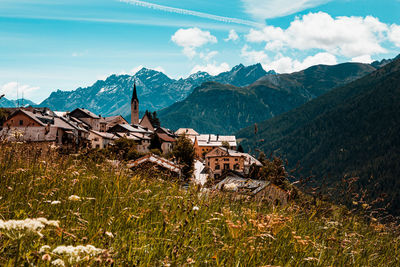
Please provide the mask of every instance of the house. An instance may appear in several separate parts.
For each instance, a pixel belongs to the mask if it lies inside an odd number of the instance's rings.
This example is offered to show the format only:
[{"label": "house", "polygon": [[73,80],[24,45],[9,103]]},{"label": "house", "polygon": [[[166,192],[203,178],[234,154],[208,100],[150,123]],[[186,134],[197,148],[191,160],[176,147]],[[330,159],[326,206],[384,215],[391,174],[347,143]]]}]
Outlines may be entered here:
[{"label": "house", "polygon": [[289,198],[289,193],[281,188],[275,185],[268,181],[248,179],[236,174],[230,173],[223,180],[216,184],[213,188],[217,190],[228,192],[234,192],[243,195],[254,197],[259,200],[264,200],[274,205],[287,205]]},{"label": "house", "polygon": [[[73,117],[80,120],[84,122],[91,127],[91,130],[99,131],[104,129],[104,124],[106,124],[105,120],[101,120],[101,118],[93,113],[86,109],[80,108],[78,108],[67,114],[69,115],[67,116]],[[102,123],[103,125],[100,124]]]},{"label": "house", "polygon": [[218,147],[223,147],[224,143],[225,144],[229,145],[229,148],[233,149],[233,150],[237,148],[236,136],[223,136],[211,134],[203,134],[194,137],[194,141],[193,138],[195,153],[197,158],[204,158],[205,155],[214,149]]},{"label": "house", "polygon": [[145,156],[134,161],[129,162],[127,166],[132,169],[137,170],[142,170],[150,174],[152,172],[162,172],[177,178],[181,178],[181,167],[177,164],[162,157],[152,154],[150,154]]},{"label": "house", "polygon": [[161,142],[161,149],[164,154],[166,154],[172,151],[173,146],[176,141],[176,137],[174,133],[168,129],[166,128],[160,127],[155,130],[155,131]]},{"label": "house", "polygon": [[15,110],[3,124],[3,128],[0,134],[5,140],[12,141],[41,142],[52,142],[56,144],[64,144],[77,139],[79,137],[74,126],[63,120],[57,117],[55,113],[48,109],[27,109],[21,108]]},{"label": "house", "polygon": [[91,148],[95,148],[102,149],[106,148],[107,146],[113,143],[113,141],[119,138],[117,135],[110,133],[102,132],[91,130],[90,132],[89,130],[89,135],[88,139],[89,139],[91,144]]},{"label": "house", "polygon": [[120,115],[116,116],[114,116],[106,117],[104,118],[107,124],[107,128],[106,131],[107,131],[114,126],[118,124],[130,124]]},{"label": "house", "polygon": [[252,156],[246,153],[239,152],[223,147],[217,147],[205,155],[205,159],[206,166],[209,171],[210,177],[214,179],[220,177],[223,171],[232,170],[244,174],[248,174],[251,165],[262,166],[260,162]]},{"label": "house", "polygon": [[142,118],[139,123],[139,125],[150,130],[150,131],[154,131],[155,130],[154,127],[151,122],[147,114],[145,114]]},{"label": "house", "polygon": [[189,138],[192,138],[194,140],[195,137],[200,135],[193,129],[191,128],[179,128],[175,133],[176,136],[179,136],[184,135]]}]

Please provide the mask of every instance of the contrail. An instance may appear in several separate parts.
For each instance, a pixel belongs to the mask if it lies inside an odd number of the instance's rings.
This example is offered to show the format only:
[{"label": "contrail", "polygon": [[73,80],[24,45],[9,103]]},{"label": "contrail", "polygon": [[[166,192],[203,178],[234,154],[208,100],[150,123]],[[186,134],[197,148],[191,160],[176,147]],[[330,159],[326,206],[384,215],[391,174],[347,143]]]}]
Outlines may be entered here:
[{"label": "contrail", "polygon": [[194,16],[213,20],[228,23],[232,23],[250,26],[255,27],[262,27],[265,26],[261,24],[253,21],[243,20],[234,18],[226,17],[219,16],[206,13],[177,8],[166,6],[151,3],[143,1],[135,0],[119,0],[120,2],[124,2],[130,4],[147,8],[164,11],[167,12],[180,14]]}]

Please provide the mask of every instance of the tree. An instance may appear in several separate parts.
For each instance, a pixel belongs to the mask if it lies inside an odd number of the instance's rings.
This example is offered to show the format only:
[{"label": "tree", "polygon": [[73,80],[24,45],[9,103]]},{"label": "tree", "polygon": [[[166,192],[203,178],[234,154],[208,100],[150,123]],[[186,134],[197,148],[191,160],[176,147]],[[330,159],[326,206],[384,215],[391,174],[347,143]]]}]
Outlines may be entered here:
[{"label": "tree", "polygon": [[243,149],[242,145],[239,145],[237,149],[238,152],[244,153],[244,149]]},{"label": "tree", "polygon": [[150,122],[154,128],[159,128],[160,126],[160,121],[158,117],[157,118],[157,114],[156,111],[152,112],[151,112],[147,110],[146,109],[145,114],[149,119]]},{"label": "tree", "polygon": [[230,149],[230,145],[229,142],[225,141],[222,141],[222,147],[227,148],[225,149]]},{"label": "tree", "polygon": [[174,147],[172,151],[173,156],[174,156],[178,163],[182,165],[182,175],[185,180],[189,179],[193,173],[194,167],[195,152],[194,147],[190,139],[187,138],[183,136],[180,136],[177,140]]},{"label": "tree", "polygon": [[107,148],[107,150],[124,160],[134,160],[140,157],[140,153],[137,150],[137,146],[135,142],[135,141],[125,138],[120,138],[116,140],[115,140],[113,145]]}]

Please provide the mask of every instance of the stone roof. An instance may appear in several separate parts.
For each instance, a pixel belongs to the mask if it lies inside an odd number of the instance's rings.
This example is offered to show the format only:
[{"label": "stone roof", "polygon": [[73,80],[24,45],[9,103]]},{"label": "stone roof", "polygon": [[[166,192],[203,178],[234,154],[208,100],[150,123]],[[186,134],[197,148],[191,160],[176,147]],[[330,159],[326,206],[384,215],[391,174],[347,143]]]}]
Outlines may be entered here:
[{"label": "stone roof", "polygon": [[[248,166],[254,164],[256,164],[258,166],[262,166],[262,163],[259,161],[254,157],[247,153],[244,153],[240,152],[230,149],[228,149],[224,147],[219,147],[215,148],[204,156],[207,158],[212,157],[221,157],[228,156],[237,157],[241,157],[245,158],[245,160],[244,165]],[[218,151],[221,153],[216,153]]]},{"label": "stone roof", "polygon": [[179,176],[181,172],[180,167],[180,166],[171,161],[168,160],[159,156],[152,154],[150,154],[129,163],[126,165],[130,168],[134,168],[137,167],[142,164],[149,162],[160,166],[172,172],[176,172]]},{"label": "stone roof", "polygon": [[199,135],[194,129],[190,128],[179,128],[175,133],[176,135],[180,135],[184,134],[190,136],[197,136]]}]

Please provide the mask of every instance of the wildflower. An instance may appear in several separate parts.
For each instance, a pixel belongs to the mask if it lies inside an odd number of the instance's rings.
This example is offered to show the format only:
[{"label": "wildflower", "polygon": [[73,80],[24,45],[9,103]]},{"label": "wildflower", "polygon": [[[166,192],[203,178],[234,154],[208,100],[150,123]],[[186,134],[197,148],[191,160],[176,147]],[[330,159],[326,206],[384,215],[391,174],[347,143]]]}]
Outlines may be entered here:
[{"label": "wildflower", "polygon": [[42,256],[42,260],[45,261],[51,261],[51,256],[49,254],[45,254]]},{"label": "wildflower", "polygon": [[353,205],[358,205],[358,202],[354,201],[353,202],[352,201]]},{"label": "wildflower", "polygon": [[80,201],[81,199],[79,196],[75,195],[71,195],[68,199],[68,200],[73,201]]},{"label": "wildflower", "polygon": [[103,252],[103,250],[90,245],[84,246],[80,245],[75,247],[73,246],[59,246],[54,249],[53,249],[52,253],[60,255],[62,255],[68,258],[70,264],[71,263],[78,262],[82,260],[82,256],[85,259],[86,256],[92,257],[97,255]]},{"label": "wildflower", "polygon": [[195,262],[192,258],[188,258],[187,261],[188,264],[194,264]]},{"label": "wildflower", "polygon": [[0,232],[2,231],[6,233],[10,238],[14,239],[18,239],[27,234],[36,234],[42,237],[41,230],[47,226],[59,227],[59,221],[49,220],[42,218],[38,218],[34,219],[16,220],[12,220],[6,221],[0,220]]},{"label": "wildflower", "polygon": [[51,262],[52,265],[64,267],[65,265],[64,261],[60,259],[58,259]]},{"label": "wildflower", "polygon": [[114,236],[112,232],[110,232],[106,231],[105,234],[106,235],[111,238],[114,238]]},{"label": "wildflower", "polygon": [[48,251],[52,248],[49,247],[51,246],[45,245],[40,248],[39,253],[43,253]]},{"label": "wildflower", "polygon": [[314,257],[308,257],[303,259],[306,261],[318,261],[318,259]]},{"label": "wildflower", "polygon": [[191,209],[194,211],[198,211],[199,209],[199,207],[197,206],[195,206]]},{"label": "wildflower", "polygon": [[56,205],[61,203],[61,201],[53,201],[49,204],[54,205]]}]

